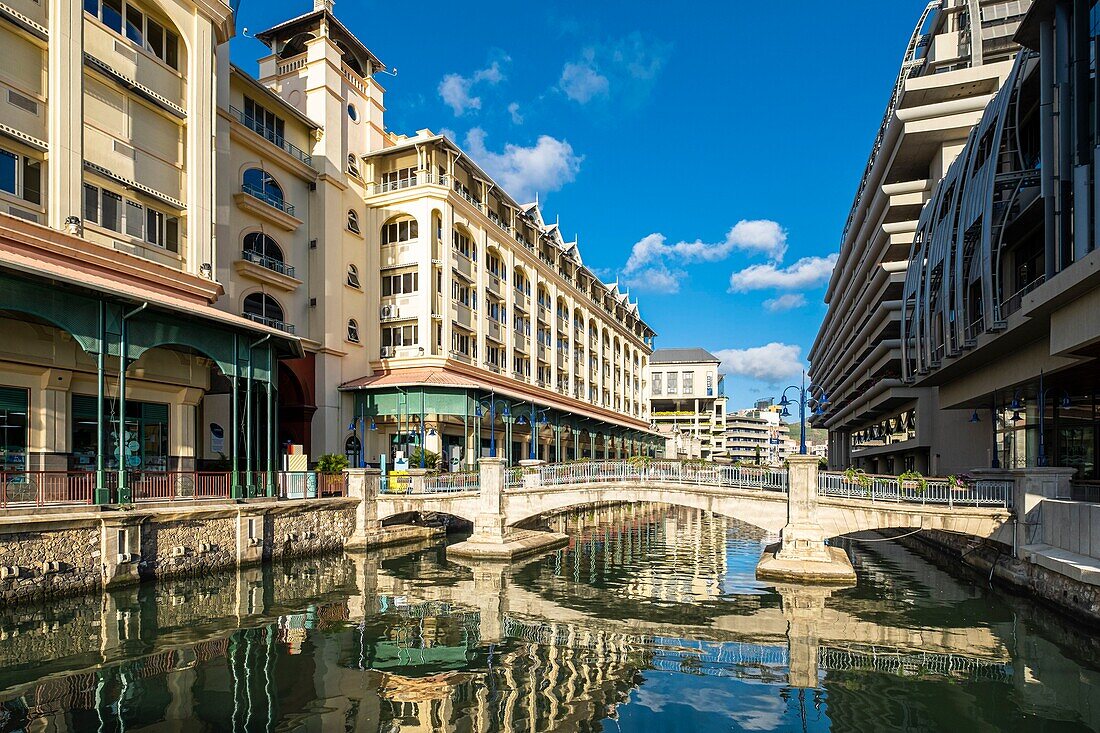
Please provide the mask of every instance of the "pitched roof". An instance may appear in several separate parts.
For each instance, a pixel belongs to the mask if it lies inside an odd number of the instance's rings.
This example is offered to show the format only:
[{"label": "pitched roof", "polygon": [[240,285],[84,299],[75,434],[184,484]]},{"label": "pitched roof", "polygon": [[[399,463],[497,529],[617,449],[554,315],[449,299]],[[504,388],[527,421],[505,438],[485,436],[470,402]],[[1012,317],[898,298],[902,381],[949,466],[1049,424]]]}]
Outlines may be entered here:
[{"label": "pitched roof", "polygon": [[654,350],[650,358],[650,364],[677,363],[691,363],[708,362],[721,363],[720,359],[702,348],[695,347],[693,348],[675,348]]}]

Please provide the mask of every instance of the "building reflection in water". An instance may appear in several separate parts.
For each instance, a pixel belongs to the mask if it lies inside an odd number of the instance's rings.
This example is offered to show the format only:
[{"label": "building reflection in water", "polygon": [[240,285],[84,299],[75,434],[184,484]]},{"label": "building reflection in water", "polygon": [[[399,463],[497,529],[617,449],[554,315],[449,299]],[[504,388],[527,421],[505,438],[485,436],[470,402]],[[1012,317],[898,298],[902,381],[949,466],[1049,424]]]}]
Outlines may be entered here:
[{"label": "building reflection in water", "polygon": [[[447,562],[442,547],[403,548],[247,570],[236,574],[151,585],[92,599],[59,599],[43,606],[0,610],[0,731],[245,731],[486,732],[585,731],[625,729],[645,729],[652,716],[688,714],[697,730],[729,730],[713,720],[760,726],[811,723],[857,728],[873,724],[872,710],[902,704],[904,717],[918,722],[925,708],[977,705],[967,685],[993,684],[994,698],[1051,711],[1043,678],[1060,680],[1057,704],[1090,725],[1100,679],[1043,638],[997,616],[917,624],[908,616],[939,613],[929,598],[945,598],[961,610],[981,595],[892,544],[857,556],[862,586],[848,591],[762,586],[751,577],[764,538],[760,530],[697,510],[652,506],[611,506],[545,520],[573,538],[569,547],[519,567]],[[967,709],[965,714],[1004,728],[1003,709]],[[884,704],[879,690],[906,700]],[[913,689],[935,690],[923,703]],[[914,677],[931,687],[912,688]]]}]

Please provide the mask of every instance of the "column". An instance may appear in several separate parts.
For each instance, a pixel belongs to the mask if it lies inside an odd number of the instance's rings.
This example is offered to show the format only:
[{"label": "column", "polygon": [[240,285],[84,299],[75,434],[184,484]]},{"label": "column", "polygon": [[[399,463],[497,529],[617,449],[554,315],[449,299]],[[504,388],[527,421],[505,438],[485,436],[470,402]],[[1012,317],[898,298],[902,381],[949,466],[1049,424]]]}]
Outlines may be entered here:
[{"label": "column", "polygon": [[65,230],[68,217],[82,218],[83,142],[83,23],[83,6],[81,0],[50,0],[49,5],[49,41],[47,50],[48,78],[47,88],[49,164],[46,175],[47,183],[48,223],[51,228]]},{"label": "column", "polygon": [[351,536],[345,543],[345,549],[349,550],[364,549],[369,546],[381,532],[381,522],[378,513],[377,502],[380,478],[380,469],[365,468],[361,469],[349,469],[345,471],[348,484],[348,497],[359,500],[356,509],[355,525]]}]

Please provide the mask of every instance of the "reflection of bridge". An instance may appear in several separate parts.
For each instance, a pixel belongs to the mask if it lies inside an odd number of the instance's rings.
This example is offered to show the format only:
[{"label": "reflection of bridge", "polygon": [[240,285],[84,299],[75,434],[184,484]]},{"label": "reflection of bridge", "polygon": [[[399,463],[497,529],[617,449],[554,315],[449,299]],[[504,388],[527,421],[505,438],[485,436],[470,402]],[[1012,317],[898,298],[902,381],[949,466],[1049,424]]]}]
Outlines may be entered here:
[{"label": "reflection of bridge", "polygon": [[525,462],[521,469],[507,470],[500,459],[481,458],[480,474],[433,478],[417,473],[397,483],[392,478],[383,492],[377,476],[352,471],[350,493],[363,497],[357,530],[363,536],[377,530],[383,520],[397,515],[432,512],[454,515],[474,522],[474,537],[452,552],[469,556],[510,559],[533,545],[510,546],[506,528],[533,517],[573,507],[608,502],[651,502],[691,507],[728,516],[771,531],[782,531],[783,542],[778,558],[788,565],[773,568],[784,578],[829,576],[829,564],[844,563],[838,575],[851,579],[851,565],[824,545],[827,538],[862,531],[891,528],[933,529],[1011,541],[1007,535],[1013,487],[1009,481],[980,481],[960,486],[930,480],[920,484],[874,480],[852,485],[836,474],[819,474],[816,456],[791,456],[788,472],[711,465],[697,466],[672,462],[641,463],[617,461],[546,465],[538,461]]},{"label": "reflection of bridge", "polygon": [[727,644],[779,648],[786,652],[783,661],[767,665],[789,669],[789,684],[802,687],[818,687],[818,669],[851,669],[860,668],[921,669],[923,674],[940,674],[952,671],[983,670],[984,676],[1007,677],[1009,656],[1002,642],[987,628],[933,629],[896,628],[867,621],[825,605],[832,589],[809,586],[778,586],[782,607],[756,607],[749,613],[718,615],[708,624],[660,623],[637,618],[613,620],[557,603],[512,581],[510,565],[471,560],[472,578],[431,585],[414,584],[386,575],[373,575],[376,584],[368,590],[382,598],[401,598],[412,616],[420,603],[433,610],[462,615],[472,610],[478,611],[481,644],[493,643],[515,638],[569,648],[581,648],[599,641],[605,634],[616,634],[639,646],[650,646],[653,639],[687,639],[717,648]]}]

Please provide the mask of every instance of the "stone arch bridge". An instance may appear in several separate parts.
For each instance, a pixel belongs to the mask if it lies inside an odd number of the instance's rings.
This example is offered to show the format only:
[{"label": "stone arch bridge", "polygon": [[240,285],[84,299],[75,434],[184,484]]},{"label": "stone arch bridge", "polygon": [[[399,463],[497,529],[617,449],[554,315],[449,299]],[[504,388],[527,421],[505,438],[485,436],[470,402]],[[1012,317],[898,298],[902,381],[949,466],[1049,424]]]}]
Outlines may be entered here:
[{"label": "stone arch bridge", "polygon": [[466,542],[450,547],[449,552],[461,556],[509,559],[568,539],[558,534],[511,531],[512,526],[536,516],[569,508],[611,502],[655,502],[697,508],[736,519],[781,535],[781,545],[762,560],[760,574],[795,580],[845,580],[853,578],[851,566],[841,551],[827,546],[826,539],[855,532],[882,529],[935,529],[1012,543],[1013,482],[1004,478],[972,481],[961,486],[930,479],[915,484],[884,477],[854,482],[839,474],[819,472],[816,456],[792,456],[786,470],[666,462],[602,461],[562,464],[524,461],[519,468],[507,469],[502,459],[482,458],[478,472],[433,476],[417,471],[383,480],[369,469],[350,472],[350,493],[361,496],[355,541],[369,542],[387,518],[402,514],[433,512],[454,515],[474,522],[474,535]]}]

